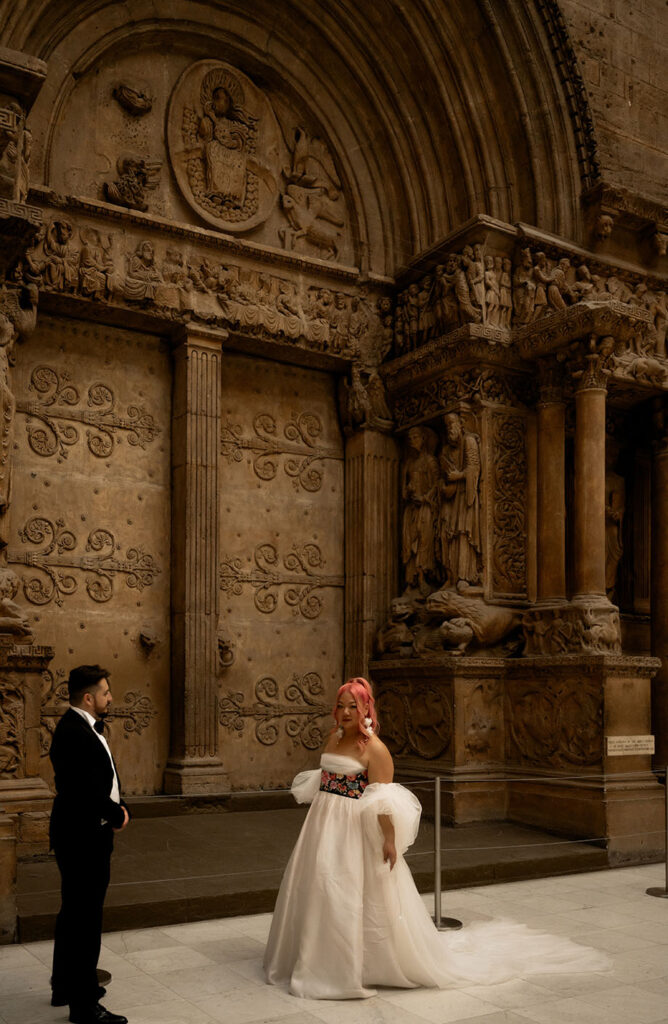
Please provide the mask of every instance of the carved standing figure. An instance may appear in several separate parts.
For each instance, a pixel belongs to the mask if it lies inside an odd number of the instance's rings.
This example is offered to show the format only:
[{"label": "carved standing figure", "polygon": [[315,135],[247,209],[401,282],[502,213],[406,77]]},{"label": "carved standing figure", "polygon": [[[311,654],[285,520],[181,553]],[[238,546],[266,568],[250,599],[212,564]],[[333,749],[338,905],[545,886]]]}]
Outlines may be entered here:
[{"label": "carved standing figure", "polygon": [[516,323],[525,324],[529,323],[533,315],[536,284],[534,277],[531,251],[526,247],[521,253],[520,261],[515,269],[513,277],[513,303]]},{"label": "carved standing figure", "polygon": [[408,433],[408,452],[402,469],[402,495],[404,503],[402,538],[402,556],[407,591],[417,588],[423,595],[429,592],[428,578],[432,576],[435,568],[434,537],[436,493],[439,472],[438,463],[433,453],[436,438],[432,431],[425,427],[412,427]]},{"label": "carved standing figure", "polygon": [[456,586],[460,580],[475,585],[480,579],[481,540],[479,487],[481,468],[480,442],[477,435],[464,430],[459,413],[449,413],[444,418],[446,437],[439,459],[441,478],[439,485],[440,503],[438,526],[438,535],[441,564],[446,573],[449,585]]},{"label": "carved standing figure", "polygon": [[[35,327],[37,310],[38,292],[37,286],[30,284],[24,290],[25,302],[22,306],[20,302],[18,289],[9,289],[4,285],[0,291],[0,515],[4,514],[9,507],[11,494],[11,469],[16,403],[11,384],[10,368],[12,364],[12,351],[17,338],[29,334]],[[0,543],[7,543],[6,528],[0,529]]]},{"label": "carved standing figure", "polygon": [[206,175],[205,192],[208,197],[238,208],[243,207],[246,196],[249,144],[256,120],[241,107],[242,95],[238,85],[239,95],[233,98],[231,83],[225,73],[216,69],[205,76],[202,84],[201,97],[204,113],[199,122],[197,133],[204,145]]},{"label": "carved standing figure", "polygon": [[488,255],[485,259],[485,298],[487,317],[487,322],[492,326],[496,327],[500,325],[500,284],[494,257]]},{"label": "carved standing figure", "polygon": [[608,445],[606,449],[605,503],[606,571],[606,591],[608,598],[612,600],[616,588],[618,568],[623,551],[622,531],[625,508],[625,482],[622,476],[615,471],[616,459],[616,452]]},{"label": "carved standing figure", "polygon": [[501,325],[507,328],[511,328],[512,314],[512,261],[507,257],[503,257],[501,263],[501,270],[499,279],[500,283],[500,321]]}]

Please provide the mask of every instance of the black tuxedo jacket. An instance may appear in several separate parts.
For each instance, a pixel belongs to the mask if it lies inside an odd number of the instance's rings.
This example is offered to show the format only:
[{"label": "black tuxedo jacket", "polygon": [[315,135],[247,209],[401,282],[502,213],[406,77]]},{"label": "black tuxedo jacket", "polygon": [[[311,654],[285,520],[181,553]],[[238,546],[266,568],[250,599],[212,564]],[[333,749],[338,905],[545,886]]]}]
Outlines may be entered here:
[{"label": "black tuxedo jacket", "polygon": [[100,740],[88,723],[77,711],[69,708],[56,726],[50,750],[50,758],[54,768],[56,793],[50,821],[50,843],[52,848],[59,846],[77,846],[98,834],[103,820],[114,828],[120,827],[124,822],[123,803],[119,804],[111,800],[110,793],[113,782],[113,770],[108,754]]}]

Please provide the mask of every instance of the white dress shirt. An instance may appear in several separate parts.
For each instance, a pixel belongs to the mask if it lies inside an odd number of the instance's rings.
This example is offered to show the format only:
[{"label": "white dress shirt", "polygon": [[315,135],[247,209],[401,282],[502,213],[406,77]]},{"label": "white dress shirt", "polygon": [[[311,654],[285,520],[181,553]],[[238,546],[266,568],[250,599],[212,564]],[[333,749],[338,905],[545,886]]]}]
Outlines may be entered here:
[{"label": "white dress shirt", "polygon": [[120,805],[120,791],[118,779],[112,755],[106,739],[103,734],[99,733],[95,730],[95,718],[82,708],[76,707],[71,708],[85,719],[98,739],[104,747],[109,757],[113,772],[113,780],[110,793],[110,799]]}]

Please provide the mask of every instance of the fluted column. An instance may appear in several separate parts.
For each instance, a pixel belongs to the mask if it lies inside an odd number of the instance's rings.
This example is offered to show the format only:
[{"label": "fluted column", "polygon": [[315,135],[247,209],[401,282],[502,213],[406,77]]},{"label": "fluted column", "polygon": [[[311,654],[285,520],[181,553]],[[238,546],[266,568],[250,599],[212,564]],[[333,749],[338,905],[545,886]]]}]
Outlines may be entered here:
[{"label": "fluted column", "polygon": [[391,601],[398,591],[398,489],[399,455],[395,440],[386,434],[372,429],[363,429],[347,438],[345,456],[345,554],[346,565],[345,604],[345,676],[366,675],[368,663],[373,651],[373,641],[376,631],[388,615]]},{"label": "fluted column", "polygon": [[655,736],[655,765],[665,767],[668,762],[668,526],[668,410],[662,402],[655,416],[655,437],[653,447],[651,497],[651,596],[650,601],[651,623],[651,654],[661,659],[661,666],[652,682],[652,731]]},{"label": "fluted column", "polygon": [[551,365],[541,366],[540,399],[537,407],[537,597],[539,601],[552,603],[566,600],[565,517],[565,404],[558,367]]},{"label": "fluted column", "polygon": [[608,339],[590,339],[576,374],[575,482],[574,551],[574,568],[575,600],[595,599],[606,601],[605,486],[605,454],[606,436],[605,423],[607,379]]},{"label": "fluted column", "polygon": [[217,634],[219,610],[218,568],[219,564],[219,448],[220,440],[222,332],[187,325],[174,347],[174,370],[172,436],[172,613],[171,706],[172,712],[170,754],[164,780],[166,793],[215,793],[227,789],[226,773],[218,752],[217,695]]}]

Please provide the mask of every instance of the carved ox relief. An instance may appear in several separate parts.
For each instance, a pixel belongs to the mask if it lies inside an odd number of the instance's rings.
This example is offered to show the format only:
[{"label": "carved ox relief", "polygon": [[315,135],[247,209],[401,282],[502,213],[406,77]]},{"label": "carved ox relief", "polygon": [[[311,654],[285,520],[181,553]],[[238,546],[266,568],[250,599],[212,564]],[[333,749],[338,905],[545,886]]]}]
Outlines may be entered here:
[{"label": "carved ox relief", "polygon": [[258,611],[268,614],[276,610],[281,590],[285,601],[295,615],[300,614],[308,619],[318,618],[322,609],[322,598],[316,591],[328,588],[343,588],[344,577],[322,575],[316,571],[323,568],[325,564],[320,548],[315,544],[294,545],[291,551],[282,558],[282,569],[279,564],[279,553],[273,544],[265,543],[256,547],[253,555],[254,567],[244,568],[242,559],[229,557],[223,560],[219,572],[220,590],[239,597],[247,584],[254,589],[254,604]]},{"label": "carved ox relief", "polygon": [[291,682],[281,687],[273,677],[264,677],[254,685],[255,702],[247,705],[244,693],[231,691],[219,699],[219,723],[231,733],[243,734],[247,720],[255,723],[254,730],[255,738],[264,746],[272,746],[278,742],[282,728],[294,747],[301,746],[309,750],[317,750],[322,746],[330,727],[331,704],[324,699],[324,687],[321,677],[314,671],[301,676],[294,674]]},{"label": "carved ox relief", "polygon": [[129,444],[144,449],[156,438],[160,431],[152,416],[141,406],[129,405],[124,416],[115,411],[116,398],[112,389],[99,381],[88,386],[86,402],[82,402],[79,388],[72,382],[70,374],[45,365],[34,367],[28,389],[38,396],[36,401],[18,400],[16,409],[28,417],[26,428],[29,444],[34,453],[44,457],[57,456],[58,462],[68,457],[68,449],[80,441],[79,424],[86,426],[86,440],[89,451],[98,458],[109,458],[114,452],[114,440],[118,433],[125,433]]},{"label": "carved ox relief", "polygon": [[286,456],[283,466],[286,475],[292,479],[295,490],[301,488],[313,494],[322,488],[324,469],[321,464],[328,460],[342,461],[342,454],[339,449],[321,446],[316,443],[323,430],[321,418],[312,413],[294,414],[283,430],[283,437],[279,434],[275,418],[267,413],[261,413],[253,419],[253,436],[244,435],[242,426],[228,423],[221,429],[221,452],[229,462],[242,462],[244,450],[252,453],[252,469],[263,482],[273,480],[277,476],[281,456]]},{"label": "carved ox relief", "polygon": [[599,764],[602,756],[603,710],[600,688],[592,681],[548,679],[542,685],[515,683],[508,688],[507,709],[509,731],[515,756],[521,763],[560,768],[569,768]]},{"label": "carved ox relief", "polygon": [[62,519],[51,520],[41,516],[33,516],[18,533],[23,545],[42,546],[39,551],[9,549],[7,557],[8,562],[38,570],[42,575],[23,575],[23,591],[27,600],[34,605],[45,605],[53,601],[58,605],[79,589],[78,573],[83,573],[87,595],[99,604],[112,599],[114,578],[119,575],[125,577],[127,587],[141,591],[152,584],[161,570],[152,555],[139,546],[127,549],[125,558],[119,558],[116,553],[120,548],[113,533],[105,529],[94,529],[88,534],[83,553],[75,553],[79,540]]}]

